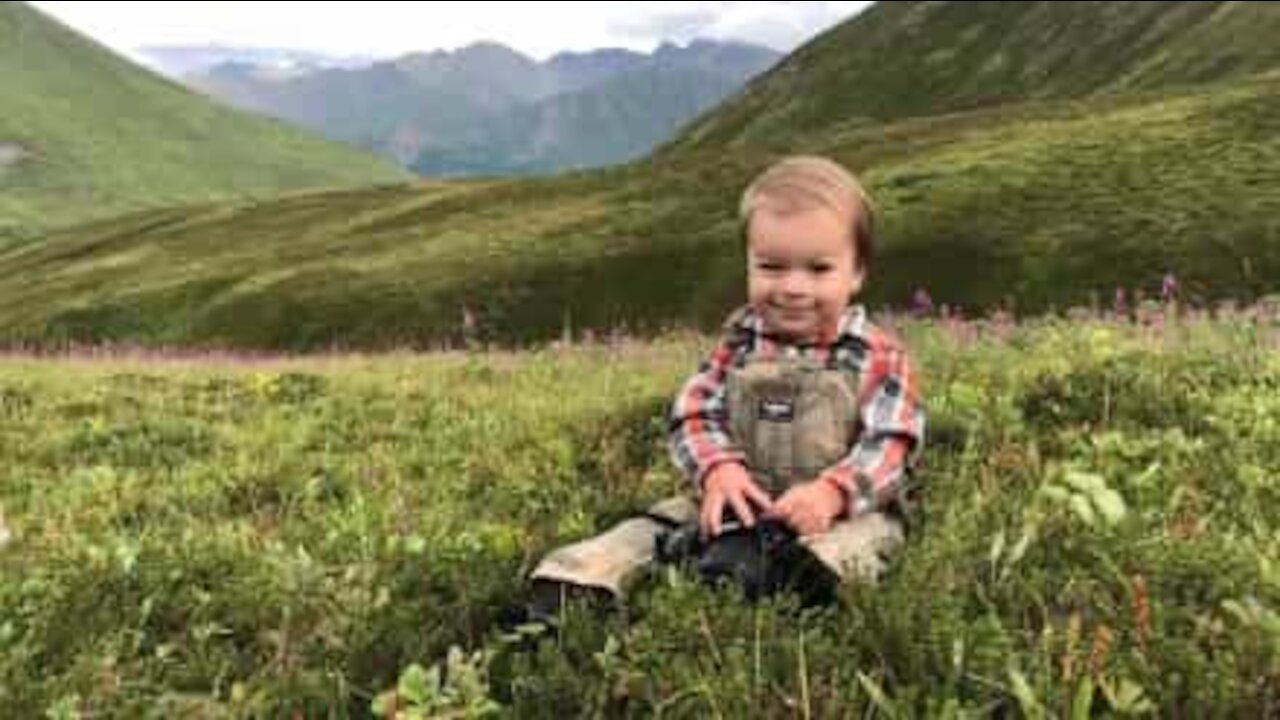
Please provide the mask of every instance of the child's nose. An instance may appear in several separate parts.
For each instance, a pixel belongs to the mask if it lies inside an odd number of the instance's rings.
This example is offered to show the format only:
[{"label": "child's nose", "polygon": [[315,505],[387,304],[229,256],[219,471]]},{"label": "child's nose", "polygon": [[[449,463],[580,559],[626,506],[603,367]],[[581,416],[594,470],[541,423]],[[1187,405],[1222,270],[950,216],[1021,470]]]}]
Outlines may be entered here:
[{"label": "child's nose", "polygon": [[785,274],[782,280],[782,288],[785,293],[790,294],[805,294],[808,290],[808,283],[807,279],[802,272],[790,271]]}]

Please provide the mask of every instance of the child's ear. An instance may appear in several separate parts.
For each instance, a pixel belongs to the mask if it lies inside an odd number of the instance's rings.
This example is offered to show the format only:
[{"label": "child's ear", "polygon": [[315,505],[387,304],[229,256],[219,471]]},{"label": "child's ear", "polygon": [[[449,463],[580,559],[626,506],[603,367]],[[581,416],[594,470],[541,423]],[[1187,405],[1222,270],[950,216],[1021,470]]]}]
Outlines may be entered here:
[{"label": "child's ear", "polygon": [[861,292],[865,277],[865,267],[859,266],[855,268],[852,277],[850,296],[856,296]]}]

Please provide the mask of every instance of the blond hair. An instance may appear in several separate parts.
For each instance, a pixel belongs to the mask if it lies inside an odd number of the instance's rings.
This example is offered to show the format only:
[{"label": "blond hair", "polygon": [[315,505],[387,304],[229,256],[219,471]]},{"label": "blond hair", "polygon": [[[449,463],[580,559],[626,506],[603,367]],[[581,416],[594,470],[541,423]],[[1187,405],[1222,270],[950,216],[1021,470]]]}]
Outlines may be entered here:
[{"label": "blond hair", "polygon": [[755,178],[743,193],[739,207],[739,217],[745,233],[754,212],[762,208],[785,214],[820,207],[825,207],[848,221],[859,267],[865,270],[869,265],[874,244],[874,209],[869,196],[860,182],[849,170],[828,158],[817,156],[791,156],[776,162]]}]

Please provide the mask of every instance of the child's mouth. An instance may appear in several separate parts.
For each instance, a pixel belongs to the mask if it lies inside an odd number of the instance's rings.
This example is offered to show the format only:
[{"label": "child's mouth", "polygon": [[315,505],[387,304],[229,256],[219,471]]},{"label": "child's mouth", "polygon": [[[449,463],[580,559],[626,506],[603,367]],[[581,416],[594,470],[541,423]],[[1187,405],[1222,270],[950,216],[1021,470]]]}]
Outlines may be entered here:
[{"label": "child's mouth", "polygon": [[805,319],[812,313],[812,309],[803,307],[797,308],[774,306],[775,311],[780,317],[788,319]]}]

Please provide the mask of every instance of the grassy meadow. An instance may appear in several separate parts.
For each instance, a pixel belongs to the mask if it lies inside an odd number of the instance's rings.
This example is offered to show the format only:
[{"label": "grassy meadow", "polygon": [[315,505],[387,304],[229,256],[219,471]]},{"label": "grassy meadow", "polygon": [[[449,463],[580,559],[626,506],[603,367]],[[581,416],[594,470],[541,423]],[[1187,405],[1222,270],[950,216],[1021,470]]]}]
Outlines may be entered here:
[{"label": "grassy meadow", "polygon": [[[550,177],[412,181],[388,164],[210,104],[113,56],[18,2],[0,6],[0,200],[0,717],[95,718],[635,717],[902,718],[1280,717],[1280,295],[1280,97],[1279,6],[1262,3],[910,3],[883,3],[815,39],[650,155],[617,167]],[[665,413],[672,395],[714,340],[706,334],[742,296],[743,244],[733,211],[744,184],[780,154],[822,152],[859,172],[877,202],[880,239],[865,300],[872,309],[901,307],[923,288],[940,310],[916,316],[879,314],[912,348],[928,412],[921,522],[882,584],[845,587],[836,606],[805,609],[789,596],[754,605],[669,567],[651,574],[614,613],[572,608],[558,633],[516,622],[529,569],[551,549],[594,533],[685,487],[665,454]],[[1156,304],[1164,277],[1177,278],[1177,303]]]},{"label": "grassy meadow", "polygon": [[890,575],[875,589],[848,587],[836,607],[801,611],[788,596],[756,607],[669,570],[643,581],[622,610],[602,617],[574,608],[558,637],[506,622],[525,595],[522,577],[547,550],[605,527],[681,486],[663,447],[665,404],[711,339],[679,332],[646,342],[619,337],[547,345],[517,353],[478,349],[419,354],[281,356],[83,349],[52,356],[10,353],[0,360],[0,509],[11,538],[0,550],[0,704],[8,717],[767,717],[1269,717],[1280,710],[1280,395],[1280,308],[1272,304],[1175,313],[1147,303],[1126,317],[1081,310],[1031,321],[885,318],[915,351],[929,412],[923,523]]},{"label": "grassy meadow", "polygon": [[[59,346],[72,342],[289,350],[427,348],[459,341],[459,319],[470,312],[479,339],[515,346],[552,340],[567,326],[603,330],[621,325],[648,335],[685,321],[713,329],[728,304],[741,296],[742,245],[733,212],[741,187],[782,150],[663,152],[624,167],[551,178],[433,181],[350,190],[298,192],[272,200],[211,203],[144,211],[68,228],[0,251],[0,346]],[[1117,286],[1157,288],[1164,273],[1176,273],[1188,298],[1250,300],[1265,294],[1280,271],[1280,77],[1166,93],[1008,106],[872,126],[851,122],[811,136],[780,138],[792,152],[822,152],[862,171],[880,208],[881,241],[866,296],[871,306],[904,304],[916,287],[926,287],[936,300],[972,310],[995,307],[1015,297],[1021,313],[1107,300]]]}]

